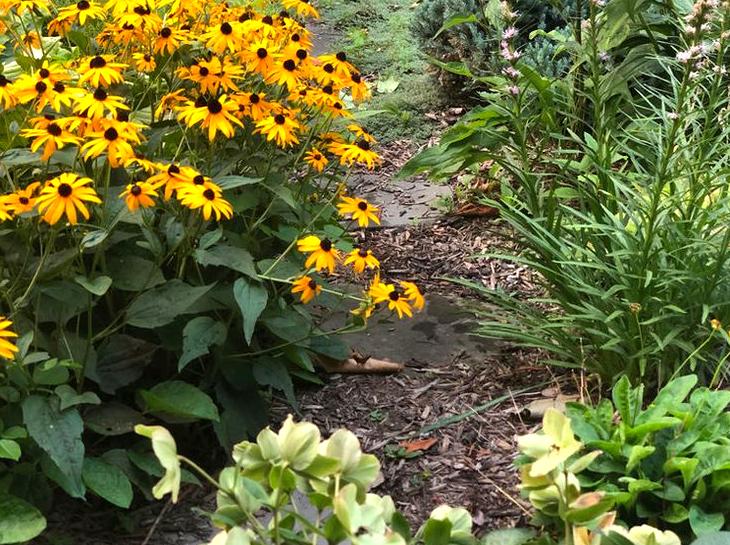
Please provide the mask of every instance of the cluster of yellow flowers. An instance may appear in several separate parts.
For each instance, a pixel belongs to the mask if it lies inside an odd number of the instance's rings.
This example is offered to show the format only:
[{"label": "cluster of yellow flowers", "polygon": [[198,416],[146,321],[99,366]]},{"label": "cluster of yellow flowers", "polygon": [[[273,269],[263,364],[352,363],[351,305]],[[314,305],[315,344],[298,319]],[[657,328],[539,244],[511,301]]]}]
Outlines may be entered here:
[{"label": "cluster of yellow flowers", "polygon": [[[364,293],[363,303],[353,313],[368,319],[379,303],[387,303],[388,308],[398,314],[399,318],[412,317],[414,308],[419,311],[425,307],[425,299],[416,284],[406,281],[400,281],[398,286],[382,282],[380,278],[380,263],[371,250],[363,247],[356,247],[346,255],[343,264],[352,266],[354,272],[361,275],[367,268],[375,272],[372,281]],[[338,262],[342,260],[341,253],[329,238],[322,239],[315,235],[309,235],[297,241],[297,250],[308,255],[305,263],[305,267],[330,274],[334,273]],[[379,209],[364,199],[343,196],[337,207],[341,215],[349,217],[361,227],[366,227],[371,223],[380,224]],[[307,304],[322,292],[322,287],[310,275],[303,275],[293,283],[292,293],[299,294],[301,302]]]},{"label": "cluster of yellow flowers", "polygon": [[[350,124],[344,134],[330,131],[334,119],[350,116],[346,103],[365,100],[370,92],[361,75],[343,54],[312,56],[312,37],[300,18],[319,16],[307,0],[252,0],[234,8],[226,3],[184,2],[177,0],[83,0],[62,7],[49,0],[0,0],[0,37],[26,59],[37,59],[37,65],[13,76],[7,68],[0,75],[0,112],[18,109],[24,119],[19,135],[29,140],[29,148],[48,162],[63,147],[77,147],[76,161],[106,159],[110,167],[128,169],[131,182],[121,195],[131,211],[154,206],[163,186],[166,201],[174,195],[183,206],[201,210],[205,218],[230,218],[234,213],[220,186],[193,167],[181,164],[176,158],[185,151],[183,145],[169,161],[150,162],[134,149],[146,140],[147,123],[170,122],[205,132],[209,140],[235,137],[237,132],[261,136],[282,148],[302,146],[300,157],[315,171],[322,172],[333,157],[342,165],[360,164],[372,168],[381,160],[371,148],[376,141],[358,125]],[[35,181],[0,198],[0,221],[38,210],[44,220],[53,225],[65,215],[68,223],[76,224],[78,216],[91,217],[85,204],[102,202],[94,187],[101,181],[66,172],[41,183]],[[98,32],[87,56],[62,61],[61,47],[72,49],[80,31]]]}]

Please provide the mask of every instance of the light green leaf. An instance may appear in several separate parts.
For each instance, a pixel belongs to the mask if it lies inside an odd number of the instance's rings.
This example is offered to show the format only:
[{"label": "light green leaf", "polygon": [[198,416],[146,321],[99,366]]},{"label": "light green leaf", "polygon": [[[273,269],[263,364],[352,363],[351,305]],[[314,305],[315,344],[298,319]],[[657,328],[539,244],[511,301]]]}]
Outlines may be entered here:
[{"label": "light green leaf", "polygon": [[157,458],[164,469],[165,473],[162,478],[153,488],[153,494],[155,498],[160,499],[169,492],[173,503],[177,502],[180,487],[181,477],[181,471],[180,462],[177,456],[176,444],[171,434],[164,428],[160,426],[150,426],[139,425],[135,426],[135,433],[151,439],[153,450]]},{"label": "light green leaf", "polygon": [[250,185],[260,183],[264,178],[256,178],[234,175],[230,175],[228,176],[216,177],[215,181],[222,189],[227,190],[246,185]]},{"label": "light green leaf", "polygon": [[10,544],[27,542],[41,534],[46,529],[46,521],[42,514],[32,505],[21,499],[0,491],[0,544]]},{"label": "light green leaf", "polygon": [[60,400],[60,410],[63,411],[71,407],[82,404],[89,404],[98,405],[102,402],[94,392],[85,392],[81,394],[77,394],[75,390],[70,386],[66,384],[62,384],[55,388],[55,392]]},{"label": "light green leaf", "polygon": [[86,290],[95,295],[100,296],[104,295],[112,284],[112,279],[108,276],[99,276],[91,280],[82,275],[76,275],[74,278],[75,282],[85,288]]},{"label": "light green leaf", "polygon": [[21,449],[19,445],[16,441],[9,439],[0,439],[0,459],[9,459],[15,461],[19,461],[21,454]]},{"label": "light green leaf", "polygon": [[30,436],[49,456],[68,480],[69,492],[73,497],[83,497],[85,493],[85,487],[82,480],[82,472],[84,456],[84,445],[81,439],[83,424],[81,417],[76,409],[61,411],[59,407],[60,401],[54,397],[47,398],[37,395],[32,395],[25,399],[22,406],[24,422]]},{"label": "light green leaf", "polygon": [[126,321],[129,325],[142,328],[149,329],[166,325],[184,313],[212,288],[212,284],[207,286],[193,287],[180,280],[176,279],[168,282],[163,285],[143,293],[131,304],[127,312]]},{"label": "light green leaf", "polygon": [[218,421],[219,417],[217,407],[209,396],[191,384],[180,381],[169,381],[158,384],[149,390],[141,390],[140,394],[145,403],[148,412],[165,414],[188,419],[204,419]]},{"label": "light green leaf", "polygon": [[655,452],[656,447],[652,446],[643,446],[637,445],[631,447],[631,450],[626,467],[626,471],[630,473],[641,461]]},{"label": "light green leaf", "polygon": [[455,26],[463,24],[475,23],[478,22],[476,15],[471,13],[460,13],[453,15],[446,20],[441,27],[433,37],[432,39],[435,39],[444,32]]},{"label": "light green leaf", "polygon": [[697,505],[691,505],[689,515],[689,521],[693,532],[698,536],[709,533],[718,531],[723,528],[725,521],[725,516],[721,513],[708,513],[703,510]]},{"label": "light green leaf", "polygon": [[526,528],[512,528],[508,529],[496,530],[488,533],[482,538],[481,545],[521,545],[533,538],[535,534],[534,531]]},{"label": "light green leaf", "polygon": [[227,245],[217,244],[205,250],[201,249],[197,249],[194,253],[195,258],[198,263],[204,266],[222,266],[236,271],[253,278],[257,278],[257,274],[251,254],[245,249]]},{"label": "light green leaf", "polygon": [[183,330],[183,352],[178,362],[178,370],[180,371],[185,368],[188,363],[199,357],[209,353],[209,347],[213,345],[220,345],[225,342],[227,333],[226,326],[222,322],[216,321],[207,316],[199,316],[190,320]]},{"label": "light green leaf", "polygon": [[320,433],[318,428],[314,424],[307,422],[301,422],[295,423],[292,416],[290,414],[278,433],[281,457],[285,461],[295,470],[304,470],[311,464],[317,455],[320,441]]},{"label": "light green leaf", "polygon": [[102,498],[114,505],[125,509],[129,507],[133,498],[133,493],[131,483],[122,470],[116,466],[110,464],[99,458],[85,458],[83,468],[83,479],[88,489],[92,491]]},{"label": "light green leaf", "polygon": [[383,80],[378,80],[376,86],[377,92],[385,94],[391,93],[395,91],[399,86],[400,82],[391,77]]},{"label": "light green leaf", "polygon": [[254,283],[244,278],[240,278],[233,284],[233,291],[235,299],[241,311],[243,318],[243,323],[244,337],[247,343],[250,344],[257,320],[265,308],[268,300],[268,293],[266,289],[258,283]]},{"label": "light green leaf", "polygon": [[429,519],[425,524],[423,528],[423,539],[425,545],[448,545],[450,539],[452,523],[447,519],[443,520]]}]

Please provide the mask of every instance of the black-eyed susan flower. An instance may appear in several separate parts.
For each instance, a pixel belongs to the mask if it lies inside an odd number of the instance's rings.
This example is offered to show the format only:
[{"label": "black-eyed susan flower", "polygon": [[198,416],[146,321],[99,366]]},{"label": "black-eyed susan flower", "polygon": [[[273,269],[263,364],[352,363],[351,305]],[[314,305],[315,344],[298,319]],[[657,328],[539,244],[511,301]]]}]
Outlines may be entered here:
[{"label": "black-eyed susan flower", "polygon": [[31,151],[36,152],[43,146],[43,151],[41,157],[43,161],[48,161],[55,151],[64,147],[65,144],[78,145],[82,140],[75,136],[68,131],[64,129],[63,124],[42,117],[35,119],[34,128],[24,129],[21,132],[21,136],[33,139],[30,145]]},{"label": "black-eyed susan flower", "polygon": [[360,73],[355,72],[351,74],[348,86],[350,90],[351,96],[354,102],[361,102],[368,99],[371,95],[370,90]]},{"label": "black-eyed susan flower", "polygon": [[295,59],[289,58],[273,64],[273,65],[266,75],[265,78],[268,83],[285,86],[290,91],[299,87],[301,78],[307,75],[301,71],[300,66]]},{"label": "black-eyed susan flower", "polygon": [[349,215],[353,221],[357,221],[360,227],[367,227],[371,221],[376,224],[380,225],[380,218],[378,217],[379,209],[366,201],[365,199],[358,198],[354,198],[343,196],[337,206],[339,213],[344,216]]},{"label": "black-eyed susan flower", "polygon": [[239,23],[235,22],[229,22],[226,21],[214,26],[201,36],[201,40],[205,41],[206,47],[218,54],[223,54],[227,50],[231,52],[236,52],[241,48],[242,40],[240,33]]},{"label": "black-eyed susan flower", "polygon": [[35,10],[45,13],[48,13],[48,0],[10,0],[7,4],[7,9],[14,9],[17,15],[22,15],[25,11],[31,12]]},{"label": "black-eyed susan flower", "polygon": [[281,113],[273,114],[256,123],[256,128],[254,132],[262,134],[266,137],[267,141],[275,141],[279,146],[283,148],[300,143],[296,133],[301,127],[299,123],[294,119],[290,113]]},{"label": "black-eyed susan flower", "polygon": [[126,161],[135,157],[134,151],[129,142],[125,139],[125,135],[120,133],[115,127],[111,126],[102,130],[94,131],[89,131],[85,136],[90,139],[81,147],[81,152],[85,158],[95,158],[100,156],[105,153],[111,167],[117,167],[121,165]]},{"label": "black-eyed susan flower", "polygon": [[169,200],[177,188],[182,185],[193,183],[193,179],[200,174],[192,167],[179,165],[174,163],[168,164],[157,163],[156,174],[145,180],[156,189],[164,186],[164,199]]},{"label": "black-eyed susan flower", "polygon": [[376,139],[369,133],[359,125],[353,123],[346,126],[347,129],[354,134],[356,138],[372,144],[376,143]]},{"label": "black-eyed susan flower", "polygon": [[153,56],[147,53],[138,52],[133,54],[133,58],[135,62],[135,67],[138,71],[143,72],[149,73],[154,71],[156,67],[156,62]]},{"label": "black-eyed susan flower", "polygon": [[311,5],[310,0],[282,0],[282,4],[286,9],[290,9],[295,10],[297,14],[303,17],[307,17],[318,18],[319,16],[318,11]]},{"label": "black-eyed susan flower", "polygon": [[411,303],[413,307],[420,311],[424,308],[425,304],[425,299],[421,292],[415,283],[407,281],[400,281],[399,284],[403,290],[403,294]]},{"label": "black-eyed susan flower", "polygon": [[8,201],[8,196],[0,196],[0,222],[12,220],[13,216],[12,210],[9,208]]},{"label": "black-eyed susan flower", "polygon": [[330,64],[333,68],[332,73],[343,79],[349,79],[351,75],[355,70],[353,65],[348,62],[345,52],[342,51],[335,54],[323,55],[318,57],[319,61],[324,65]]},{"label": "black-eyed susan flower", "polygon": [[4,203],[8,210],[14,214],[18,215],[32,211],[34,209],[36,202],[36,197],[35,193],[40,186],[40,182],[33,182],[24,188],[16,190],[16,191],[4,197]]},{"label": "black-eyed susan flower", "polygon": [[92,57],[87,57],[82,60],[79,67],[80,76],[77,82],[82,83],[87,82],[95,87],[107,87],[111,85],[124,82],[124,78],[122,72],[127,66],[126,64],[113,62],[113,55],[99,55]]},{"label": "black-eyed susan flower", "polygon": [[0,357],[9,360],[14,359],[14,354],[18,352],[18,348],[10,339],[18,337],[18,335],[10,329],[12,325],[12,321],[8,319],[4,316],[0,316]]},{"label": "black-eyed susan flower", "polygon": [[76,3],[59,9],[57,19],[76,21],[81,25],[85,25],[88,20],[98,20],[106,18],[106,12],[103,7],[92,0],[80,0]]},{"label": "black-eyed susan flower", "polygon": [[396,312],[401,319],[404,315],[412,318],[412,310],[407,298],[398,288],[392,284],[387,284],[380,281],[379,275],[376,275],[367,293],[372,299],[375,304],[386,302],[390,310]]},{"label": "black-eyed susan flower", "polygon": [[242,59],[246,64],[248,71],[256,72],[266,77],[271,71],[274,65],[274,48],[270,42],[266,39],[258,41],[252,42],[241,56]]},{"label": "black-eyed susan flower", "polygon": [[4,75],[0,73],[0,105],[7,109],[14,107],[18,102],[12,82]]},{"label": "black-eyed susan flower", "polygon": [[340,158],[340,164],[352,165],[356,163],[367,165],[368,169],[372,170],[380,161],[378,154],[370,149],[370,145],[366,140],[360,139],[354,143],[340,142],[331,143],[328,149]]},{"label": "black-eyed susan flower", "polygon": [[152,207],[156,204],[153,198],[159,196],[152,185],[146,182],[136,182],[127,185],[124,191],[120,194],[120,198],[124,198],[126,206],[131,212],[135,212],[140,208],[147,208]]},{"label": "black-eyed susan flower", "polygon": [[103,88],[99,87],[92,93],[88,93],[78,98],[74,107],[74,112],[79,114],[83,113],[88,118],[95,120],[104,118],[107,112],[117,115],[118,110],[127,110],[130,108],[124,104],[122,97],[114,95],[110,95]]},{"label": "black-eyed susan flower", "polygon": [[186,98],[183,93],[183,90],[178,90],[162,96],[154,113],[156,118],[160,118],[166,114],[166,113],[173,112],[177,106],[186,102]]},{"label": "black-eyed susan flower", "polygon": [[305,154],[304,159],[312,168],[321,173],[324,169],[328,163],[328,159],[324,156],[325,155],[316,148],[312,148]]},{"label": "black-eyed susan flower", "polygon": [[217,191],[212,187],[206,184],[198,185],[186,186],[184,192],[178,190],[178,194],[181,204],[193,210],[201,209],[204,219],[209,220],[213,215],[219,222],[222,218],[229,219],[233,216],[233,209],[231,204],[222,197],[220,190]]},{"label": "black-eyed susan flower", "polygon": [[26,33],[20,37],[20,42],[28,48],[28,50],[33,49],[41,49],[41,38],[39,34],[35,31],[31,31]]},{"label": "black-eyed susan flower", "polygon": [[375,269],[379,268],[380,264],[378,259],[373,254],[371,250],[363,248],[354,248],[347,256],[344,262],[345,265],[352,264],[353,270],[357,273],[362,273],[367,268],[374,270]]},{"label": "black-eyed susan flower", "polygon": [[315,235],[309,235],[297,241],[297,248],[299,252],[310,254],[305,261],[305,267],[313,267],[317,270],[328,270],[330,274],[334,273],[336,263],[340,258],[339,252],[328,238],[321,239]]},{"label": "black-eyed susan flower", "polygon": [[199,123],[203,129],[208,129],[208,137],[210,141],[214,140],[216,135],[219,131],[228,138],[232,138],[235,132],[235,125],[242,126],[241,121],[236,118],[232,113],[238,110],[237,104],[233,101],[228,99],[226,95],[222,95],[217,98],[210,98],[204,106],[198,107],[193,103],[192,107],[186,106],[180,108],[181,119],[184,119],[187,125],[191,127]]},{"label": "black-eyed susan flower", "polygon": [[174,27],[165,26],[159,30],[158,35],[153,45],[153,49],[155,53],[163,55],[167,54],[171,55],[182,45],[189,39],[189,33],[185,30],[173,28]]},{"label": "black-eyed susan flower", "polygon": [[78,212],[85,219],[89,220],[90,214],[85,203],[93,203],[100,204],[101,200],[92,187],[88,187],[92,182],[91,178],[81,177],[74,173],[63,173],[57,177],[47,181],[36,201],[37,209],[42,215],[43,220],[52,225],[58,222],[64,214],[71,225],[78,222]]},{"label": "black-eyed susan flower", "polygon": [[295,294],[299,292],[301,302],[305,304],[310,302],[322,291],[322,287],[313,279],[309,276],[303,276],[292,283],[291,293]]},{"label": "black-eyed susan flower", "polygon": [[266,100],[265,93],[244,93],[231,94],[231,99],[235,101],[239,106],[238,116],[243,117],[248,117],[257,122],[268,116],[277,105]]}]

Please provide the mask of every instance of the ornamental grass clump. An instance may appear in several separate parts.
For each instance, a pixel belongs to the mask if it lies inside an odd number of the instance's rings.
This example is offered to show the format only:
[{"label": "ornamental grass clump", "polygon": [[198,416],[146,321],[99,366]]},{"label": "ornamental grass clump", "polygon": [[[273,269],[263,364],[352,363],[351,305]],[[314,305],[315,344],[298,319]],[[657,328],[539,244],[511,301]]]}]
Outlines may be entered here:
[{"label": "ornamental grass clump", "polygon": [[[157,418],[172,422],[208,421],[222,445],[231,445],[265,426],[268,402],[276,390],[294,404],[292,375],[312,381],[317,357],[347,359],[350,350],[336,334],[361,329],[378,308],[403,318],[424,307],[424,298],[414,283],[389,284],[364,230],[356,248],[347,232],[381,222],[378,207],[347,192],[346,179],[353,168],[374,168],[380,164],[376,140],[352,118],[353,107],[369,97],[367,81],[343,53],[315,55],[305,19],[319,16],[315,7],[305,0],[222,2],[181,2],[177,0],[82,0],[70,4],[48,0],[0,0],[0,315],[0,471],[3,475],[0,508],[45,509],[56,486],[78,499],[90,492],[122,508],[133,502],[132,482],[146,492],[145,478],[158,471],[140,444],[114,449],[104,438],[131,432],[133,425]],[[337,330],[323,331],[309,305],[345,311],[347,323]],[[362,283],[361,293],[343,293],[332,280],[347,271]]]},{"label": "ornamental grass clump", "polygon": [[[711,1],[661,7],[643,0],[587,1],[583,19],[575,22],[570,37],[552,35],[572,57],[572,68],[567,76],[553,79],[524,63],[514,32],[505,33],[501,45],[502,75],[477,77],[491,89],[483,94],[484,102],[445,134],[440,145],[422,153],[404,167],[404,174],[425,170],[443,178],[464,169],[477,177],[489,176],[501,182],[501,194],[487,199],[511,228],[522,251],[517,255],[492,253],[488,257],[512,260],[535,271],[543,296],[528,302],[518,294],[474,286],[500,309],[485,318],[480,333],[545,350],[554,364],[582,369],[610,384],[623,375],[659,386],[682,372],[694,371],[708,384],[726,376],[727,336],[722,325],[730,323],[730,291],[726,280],[730,272],[730,210],[728,166],[730,140],[727,62],[729,51],[730,3]],[[515,18],[504,5],[504,26],[509,27]]]}]

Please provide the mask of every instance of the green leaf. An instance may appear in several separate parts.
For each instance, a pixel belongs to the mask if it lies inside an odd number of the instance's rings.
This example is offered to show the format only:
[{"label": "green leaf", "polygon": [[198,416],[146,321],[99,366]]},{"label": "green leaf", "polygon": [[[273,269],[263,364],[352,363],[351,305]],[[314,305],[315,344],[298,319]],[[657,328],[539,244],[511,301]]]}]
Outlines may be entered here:
[{"label": "green leaf", "polygon": [[58,360],[54,358],[43,363],[35,367],[33,371],[33,383],[40,385],[59,385],[67,382],[69,377],[69,372],[67,368],[60,364]]},{"label": "green leaf", "polygon": [[204,419],[218,421],[219,417],[217,407],[208,395],[192,385],[181,381],[169,381],[158,384],[149,390],[141,390],[140,394],[146,405],[147,412],[160,413],[188,419]]},{"label": "green leaf", "polygon": [[508,529],[496,530],[488,533],[482,538],[481,545],[521,545],[534,537],[535,533],[534,531],[526,528],[512,528]]},{"label": "green leaf", "polygon": [[689,375],[687,376],[679,377],[666,384],[659,392],[654,400],[645,411],[639,414],[636,420],[636,424],[640,425],[654,420],[665,415],[671,409],[679,403],[683,402],[692,389],[696,384],[698,379],[696,375]]},{"label": "green leaf", "polygon": [[460,13],[453,15],[446,20],[441,27],[433,37],[432,39],[435,39],[444,32],[458,25],[464,24],[477,23],[478,20],[475,14],[467,13]]},{"label": "green leaf", "polygon": [[54,391],[60,400],[60,410],[63,411],[71,407],[82,404],[89,404],[98,405],[102,402],[94,392],[85,392],[81,394],[77,394],[75,390],[70,386],[66,384],[63,384],[56,387]]},{"label": "green leaf", "polygon": [[177,450],[175,441],[169,431],[160,426],[152,426],[136,425],[134,431],[138,434],[151,439],[153,450],[155,455],[165,471],[164,475],[158,483],[153,487],[153,494],[155,498],[160,499],[167,493],[171,494],[172,503],[177,503],[181,480],[181,471],[180,462],[177,456]]},{"label": "green leaf", "polygon": [[613,402],[620,415],[623,422],[630,426],[633,425],[630,399],[631,393],[631,385],[628,378],[625,374],[614,386],[612,392],[612,396]]},{"label": "green leaf", "polygon": [[98,358],[87,365],[85,372],[86,376],[98,384],[105,393],[113,394],[119,388],[130,384],[141,377],[145,368],[151,361],[157,346],[144,340],[123,334],[115,334],[106,339],[99,348]]},{"label": "green leaf", "polygon": [[84,413],[84,424],[90,430],[101,435],[110,436],[122,435],[133,431],[135,425],[143,423],[144,419],[141,413],[121,403],[115,401],[111,401],[90,409]]},{"label": "green leaf", "polygon": [[698,537],[691,545],[730,545],[730,532],[726,531],[708,533]]},{"label": "green leaf", "polygon": [[0,439],[0,459],[9,459],[15,461],[19,461],[21,454],[21,450],[20,446],[16,441],[9,439],[2,438],[4,439]]},{"label": "green leaf", "polygon": [[643,446],[635,445],[637,446],[632,446],[626,467],[626,471],[629,473],[644,459],[654,453],[657,447],[651,446]]},{"label": "green leaf", "polygon": [[183,330],[183,352],[178,362],[178,370],[180,371],[186,367],[188,363],[201,356],[208,354],[210,346],[215,345],[220,345],[225,342],[227,334],[226,325],[207,316],[199,316],[190,320]]},{"label": "green leaf", "polygon": [[228,176],[216,177],[215,181],[222,189],[227,190],[246,185],[250,185],[260,183],[264,178],[253,178],[235,175],[230,175]]},{"label": "green leaf", "polygon": [[130,305],[126,317],[126,323],[139,328],[150,329],[168,324],[184,313],[212,288],[213,284],[207,286],[193,287],[180,280],[176,279],[168,282],[163,285],[143,293]]},{"label": "green leaf", "polygon": [[250,344],[258,318],[266,307],[268,299],[268,292],[264,287],[257,283],[251,282],[245,278],[240,278],[233,284],[233,291],[235,299],[241,311],[243,318],[243,323],[244,337],[247,343]]},{"label": "green leaf", "polygon": [[219,244],[211,247],[205,250],[197,249],[194,253],[195,258],[198,263],[204,266],[222,266],[236,271],[253,278],[257,278],[257,274],[251,254],[245,249],[232,246]]},{"label": "green leaf", "polygon": [[117,256],[113,255],[108,257],[108,266],[109,274],[112,279],[114,288],[119,290],[139,292],[150,289],[165,282],[165,279],[159,267],[153,262],[137,256],[131,255],[125,255]]},{"label": "green leaf", "polygon": [[709,533],[718,531],[722,529],[725,523],[725,516],[721,513],[707,513],[701,509],[698,505],[691,505],[689,512],[689,521],[693,532],[698,536]]},{"label": "green leaf", "polygon": [[253,374],[258,384],[265,386],[271,386],[283,392],[291,405],[295,407],[297,406],[292,380],[286,365],[280,360],[272,358],[259,358],[253,364]]},{"label": "green leaf", "polygon": [[85,288],[86,290],[95,295],[100,296],[104,295],[112,284],[112,278],[108,276],[99,276],[92,280],[82,275],[76,275],[74,278],[75,282]]},{"label": "green leaf", "polygon": [[81,417],[76,409],[69,409],[63,412],[59,408],[60,401],[54,397],[47,398],[37,395],[31,395],[22,403],[23,419],[30,436],[50,457],[69,482],[70,494],[74,497],[84,497],[85,489],[82,479],[82,472],[84,456],[84,445],[81,439],[83,424]]},{"label": "green leaf", "polygon": [[425,545],[448,545],[450,539],[452,524],[448,519],[442,520],[429,519],[425,524],[423,528],[423,539]]},{"label": "green leaf", "polygon": [[41,534],[46,529],[46,520],[40,512],[32,505],[21,499],[0,491],[0,544],[7,544],[27,542]]},{"label": "green leaf", "polygon": [[92,491],[102,498],[114,505],[125,509],[130,506],[133,498],[133,493],[131,483],[122,470],[118,467],[108,463],[99,458],[85,458],[83,468],[83,479],[88,489]]}]

